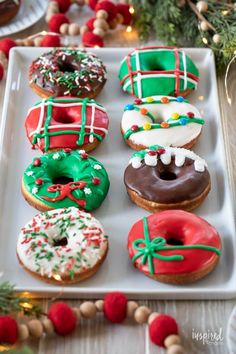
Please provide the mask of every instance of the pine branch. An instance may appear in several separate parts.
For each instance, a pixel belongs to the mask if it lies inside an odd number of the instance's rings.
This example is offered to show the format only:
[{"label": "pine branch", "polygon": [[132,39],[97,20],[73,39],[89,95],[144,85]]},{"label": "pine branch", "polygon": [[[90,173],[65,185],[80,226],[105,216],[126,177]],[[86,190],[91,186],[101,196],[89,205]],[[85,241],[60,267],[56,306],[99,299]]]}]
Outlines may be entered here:
[{"label": "pine branch", "polygon": [[5,283],[0,284],[0,314],[4,314],[15,313],[23,312],[26,315],[34,315],[38,317],[43,314],[42,310],[39,306],[32,303],[31,299],[30,299],[26,297],[19,297],[15,295],[14,285],[12,285],[7,282],[3,282]]}]

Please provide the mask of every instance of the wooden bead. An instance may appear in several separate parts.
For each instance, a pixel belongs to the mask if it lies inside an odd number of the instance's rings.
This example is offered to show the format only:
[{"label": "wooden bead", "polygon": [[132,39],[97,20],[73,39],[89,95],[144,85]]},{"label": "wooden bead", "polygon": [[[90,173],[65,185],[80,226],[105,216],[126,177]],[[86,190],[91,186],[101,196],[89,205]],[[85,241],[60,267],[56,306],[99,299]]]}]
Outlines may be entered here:
[{"label": "wooden bead", "polygon": [[178,345],[181,344],[181,340],[180,336],[176,335],[169,335],[169,336],[165,338],[164,343],[165,347],[168,348],[174,345]]},{"label": "wooden bead", "polygon": [[42,336],[43,332],[43,328],[42,323],[38,320],[37,319],[29,321],[27,325],[29,330],[30,335],[31,335],[36,338],[40,338]]},{"label": "wooden bead", "polygon": [[108,13],[104,10],[98,10],[96,13],[96,18],[99,19],[107,19],[108,17]]},{"label": "wooden bead", "polygon": [[152,312],[148,318],[148,324],[150,325],[154,319],[158,316],[159,316],[159,313],[155,312],[153,312],[153,314]]},{"label": "wooden bead", "polygon": [[219,44],[221,41],[221,36],[219,34],[215,34],[212,39],[214,40],[212,41],[216,44]]},{"label": "wooden bead", "polygon": [[80,34],[80,28],[78,24],[76,23],[71,23],[69,26],[69,31],[68,29],[69,35],[74,36],[76,36]]},{"label": "wooden bead", "polygon": [[20,39],[18,39],[14,42],[16,42],[17,46],[24,46],[24,40]]},{"label": "wooden bead", "polygon": [[34,40],[34,46],[36,47],[40,47],[42,42],[42,38],[40,37],[36,37]]},{"label": "wooden bead", "polygon": [[134,318],[137,323],[142,324],[146,323],[151,312],[151,311],[148,307],[144,306],[141,306],[137,308],[134,314]]},{"label": "wooden bead", "polygon": [[186,354],[186,353],[183,347],[179,345],[172,345],[172,346],[168,348],[166,354]]},{"label": "wooden bead", "polygon": [[129,317],[130,318],[134,316],[134,313],[138,307],[138,306],[137,302],[133,301],[128,301],[127,306],[127,317]]},{"label": "wooden bead", "polygon": [[94,303],[90,301],[85,301],[87,302],[82,303],[80,307],[80,310],[83,317],[87,318],[91,319],[89,318],[94,318],[96,315],[96,311],[97,313],[96,307]]},{"label": "wooden bead", "polygon": [[208,31],[209,29],[208,23],[206,21],[202,21],[200,24],[200,29],[203,31]]},{"label": "wooden bead", "polygon": [[116,16],[116,20],[118,24],[122,24],[124,20],[124,18],[122,14],[118,13]]},{"label": "wooden bead", "polygon": [[65,23],[61,25],[59,29],[60,33],[64,35],[68,34],[69,26],[69,24],[67,23]]},{"label": "wooden bead", "polygon": [[96,19],[93,24],[94,28],[100,28],[104,30],[105,31],[107,31],[109,28],[109,26],[106,20],[102,19]]},{"label": "wooden bead", "polygon": [[80,35],[82,36],[86,31],[87,33],[89,29],[88,28],[86,25],[82,25],[84,26],[81,26],[80,31]]},{"label": "wooden bead", "polygon": [[27,38],[24,40],[23,41],[24,46],[30,46],[30,47],[34,46],[34,41],[31,39]]},{"label": "wooden bead", "polygon": [[200,13],[206,12],[208,9],[208,5],[206,1],[198,1],[196,5],[197,8]]},{"label": "wooden bead", "polygon": [[115,29],[117,27],[118,23],[118,22],[115,17],[109,24],[110,29]]},{"label": "wooden bead", "polygon": [[29,331],[28,327],[24,324],[19,324],[18,327],[18,337],[19,341],[24,341],[28,339],[29,335]]},{"label": "wooden bead", "polygon": [[77,320],[77,322],[79,322],[81,318],[81,312],[79,308],[75,307],[72,308],[72,309],[76,316]]},{"label": "wooden bead", "polygon": [[104,300],[97,300],[95,303],[95,304],[97,311],[102,312],[103,312],[104,304]]},{"label": "wooden bead", "polygon": [[53,324],[51,320],[47,318],[44,318],[41,322],[43,327],[43,331],[47,334],[51,334],[50,335],[54,333],[54,328]]},{"label": "wooden bead", "polygon": [[53,14],[58,13],[59,13],[59,8],[58,3],[54,1],[50,1],[48,6],[47,13],[50,12],[55,13]]},{"label": "wooden bead", "polygon": [[94,34],[100,36],[100,37],[104,37],[105,33],[105,31],[103,29],[99,28],[95,28],[93,31]]},{"label": "wooden bead", "polygon": [[2,62],[6,60],[7,58],[4,52],[0,50],[0,62]]}]

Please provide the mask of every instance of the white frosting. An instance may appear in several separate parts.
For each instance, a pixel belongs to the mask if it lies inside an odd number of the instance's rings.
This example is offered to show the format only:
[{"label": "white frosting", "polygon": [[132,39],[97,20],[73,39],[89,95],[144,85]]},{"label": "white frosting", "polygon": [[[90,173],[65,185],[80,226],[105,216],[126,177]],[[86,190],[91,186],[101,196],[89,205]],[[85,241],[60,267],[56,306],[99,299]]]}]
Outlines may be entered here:
[{"label": "white frosting", "polygon": [[[197,123],[191,123],[186,125],[176,126],[176,127],[147,130],[133,133],[129,138],[132,143],[149,147],[156,144],[163,146],[172,146],[181,147],[193,140],[201,133],[202,125]],[[140,108],[146,108],[152,114],[155,119],[155,123],[160,123],[168,120],[175,111],[181,115],[186,116],[188,112],[193,112],[196,118],[201,118],[201,115],[197,108],[190,104],[185,102],[170,102],[166,104],[147,104],[149,103],[140,105]],[[145,115],[142,115],[139,111],[133,110],[126,110],[123,115],[121,123],[121,128],[124,133],[134,125],[142,126],[146,122],[152,123],[151,118]],[[154,100],[160,100],[163,96],[152,96]],[[164,96],[172,100],[173,97]]]},{"label": "white frosting", "polygon": [[[207,168],[207,164],[204,159],[203,159],[193,152],[189,150],[182,148],[165,147],[165,153],[160,155],[160,158],[158,155],[150,156],[148,153],[149,150],[147,148],[147,152],[144,157],[144,163],[149,166],[156,166],[158,162],[158,158],[159,159],[161,160],[163,164],[167,165],[171,163],[171,157],[174,156],[175,158],[175,163],[177,167],[180,167],[184,165],[186,157],[194,161],[194,167],[197,172],[204,172],[205,168]],[[133,156],[130,160],[130,164],[131,163],[133,168],[137,168],[141,167],[142,163],[142,161],[141,157],[137,156]],[[138,161],[139,163],[136,162]]]},{"label": "white frosting", "polygon": [[[38,273],[42,276],[53,277],[57,280],[60,280],[61,276],[66,276],[71,275],[71,272],[78,274],[94,267],[102,259],[108,248],[108,240],[104,233],[103,228],[99,221],[89,214],[79,210],[78,208],[70,207],[71,208],[57,209],[36,215],[33,219],[29,221],[21,231],[18,240],[17,247],[17,251],[19,258],[25,267],[31,271]],[[66,238],[68,243],[63,246],[61,245],[55,246],[54,242]],[[43,257],[48,253],[49,257]]]}]

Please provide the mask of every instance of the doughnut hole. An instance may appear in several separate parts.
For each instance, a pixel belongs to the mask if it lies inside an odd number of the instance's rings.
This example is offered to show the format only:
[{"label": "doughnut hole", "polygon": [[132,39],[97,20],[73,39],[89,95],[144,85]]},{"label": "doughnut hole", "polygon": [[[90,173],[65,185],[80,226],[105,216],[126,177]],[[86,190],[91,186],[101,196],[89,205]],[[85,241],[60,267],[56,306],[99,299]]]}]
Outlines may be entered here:
[{"label": "doughnut hole", "polygon": [[73,179],[69,177],[65,176],[56,176],[53,180],[53,184],[58,184],[65,185],[71,182],[73,182]]},{"label": "doughnut hole", "polygon": [[174,236],[170,238],[169,237],[167,241],[168,245],[175,246],[179,245],[183,245],[184,244],[182,240]]},{"label": "doughnut hole", "polygon": [[75,65],[70,62],[64,61],[58,64],[59,68],[60,71],[64,73],[73,73],[74,71],[79,69],[77,65]]},{"label": "doughnut hole", "polygon": [[61,238],[63,239],[54,239],[53,242],[53,247],[64,246],[66,246],[68,243],[68,241],[66,237]]},{"label": "doughnut hole", "polygon": [[73,114],[73,110],[64,109],[63,107],[53,107],[53,114],[52,112],[53,120],[56,122],[60,124],[73,124],[75,121],[75,117]]},{"label": "doughnut hole", "polygon": [[160,173],[160,179],[168,181],[177,179],[177,178],[176,174],[170,171],[164,171]]}]

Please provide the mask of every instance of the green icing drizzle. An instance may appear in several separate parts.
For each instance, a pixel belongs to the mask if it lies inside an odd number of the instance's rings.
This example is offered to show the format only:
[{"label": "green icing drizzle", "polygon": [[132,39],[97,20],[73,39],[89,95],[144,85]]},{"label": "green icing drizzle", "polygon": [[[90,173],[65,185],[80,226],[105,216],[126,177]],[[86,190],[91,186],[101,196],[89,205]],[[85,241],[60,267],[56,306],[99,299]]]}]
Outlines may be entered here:
[{"label": "green icing drizzle", "polygon": [[[162,237],[156,237],[151,240],[149,235],[147,218],[145,216],[143,219],[144,239],[138,239],[133,242],[133,248],[139,252],[132,257],[132,262],[135,262],[138,258],[142,258],[141,263],[144,266],[148,261],[149,270],[151,274],[154,274],[154,270],[153,259],[154,258],[164,261],[183,261],[185,256],[179,255],[165,256],[158,253],[159,251],[174,250],[181,249],[179,250],[190,249],[200,249],[215,252],[218,256],[222,252],[217,248],[210,246],[204,245],[200,245],[174,246],[166,246],[166,240]],[[144,247],[140,247],[141,244]]]},{"label": "green icing drizzle", "polygon": [[[88,98],[82,99],[72,98],[74,99],[58,99],[51,97],[43,101],[47,104],[46,121],[45,119],[44,129],[43,133],[34,133],[32,141],[32,145],[36,144],[37,139],[44,139],[44,151],[47,152],[50,148],[50,137],[54,136],[67,135],[78,135],[79,137],[76,143],[80,146],[84,144],[84,140],[85,136],[93,136],[100,141],[104,140],[102,136],[94,132],[85,132],[86,120],[86,110],[87,104],[95,103],[97,105],[103,108],[103,106],[99,104],[94,100],[89,100]],[[74,130],[73,129],[69,130],[51,131],[49,129],[52,117],[52,113],[53,103],[64,103],[62,102],[69,103],[82,103],[81,118],[81,127],[80,131]],[[42,103],[42,100],[34,105],[36,107]]]},{"label": "green icing drizzle", "polygon": [[[68,152],[62,151],[45,154],[38,159],[42,162],[40,166],[35,166],[33,161],[26,169],[23,176],[23,184],[26,189],[33,197],[54,209],[73,206],[77,207],[81,207],[87,211],[91,211],[99,207],[107,195],[109,187],[109,181],[107,173],[103,165],[93,157],[87,155],[79,151],[72,151]],[[69,178],[72,181],[64,185],[52,181],[61,176]],[[42,180],[39,186],[36,182],[37,178]]]}]

